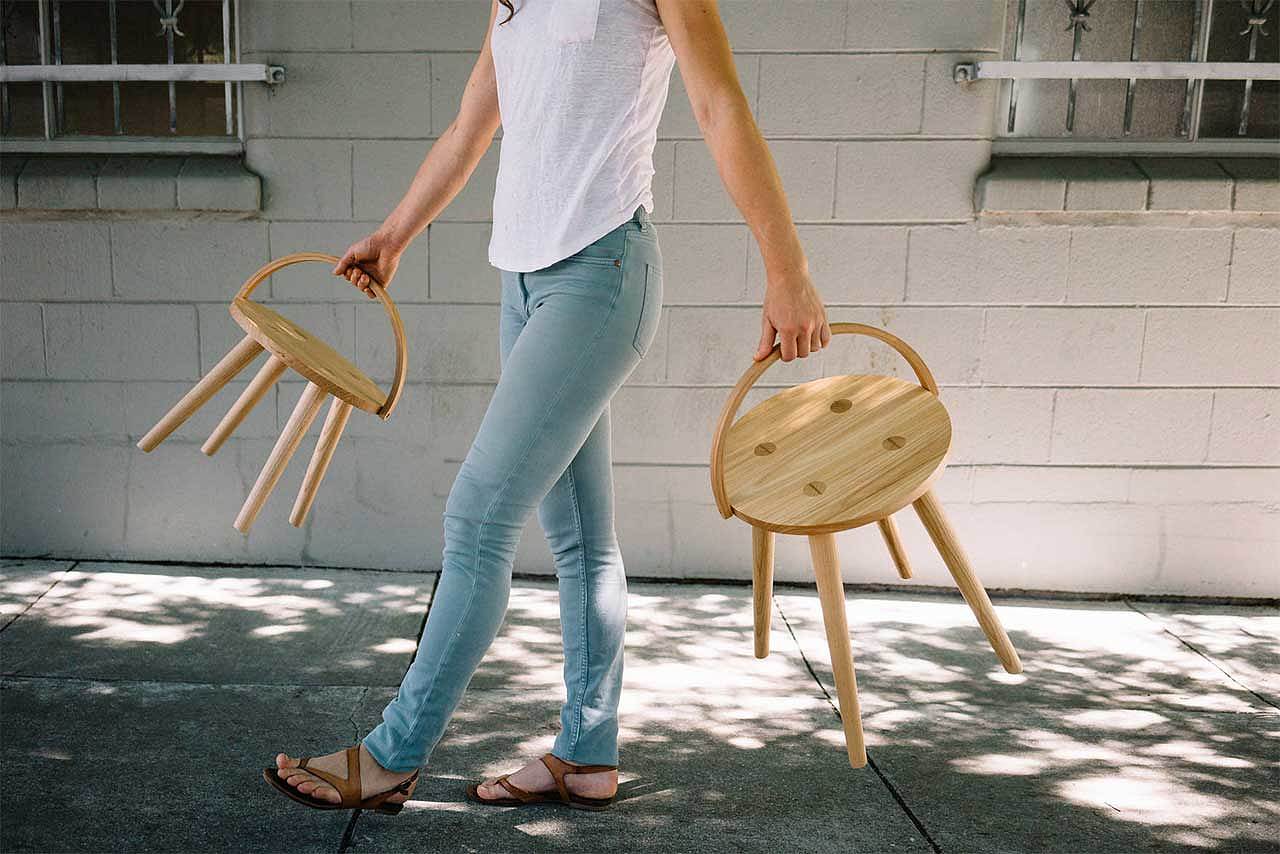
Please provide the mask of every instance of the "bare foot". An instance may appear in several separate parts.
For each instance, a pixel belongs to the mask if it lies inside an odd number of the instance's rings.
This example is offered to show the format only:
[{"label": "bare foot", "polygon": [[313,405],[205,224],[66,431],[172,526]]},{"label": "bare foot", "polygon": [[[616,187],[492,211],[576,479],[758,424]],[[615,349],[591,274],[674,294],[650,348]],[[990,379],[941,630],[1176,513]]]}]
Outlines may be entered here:
[{"label": "bare foot", "polygon": [[[566,774],[565,779],[566,788],[574,794],[590,798],[610,798],[616,794],[618,783],[618,772],[613,770],[583,774]],[[509,777],[510,781],[516,786],[528,792],[544,792],[556,789],[555,780],[541,759],[534,759]],[[498,799],[513,797],[512,793],[496,782],[496,778],[491,778],[478,786],[477,792],[484,799]]]},{"label": "bare foot", "polygon": [[[341,795],[332,785],[298,766],[300,759],[280,753],[276,757],[277,775],[302,793],[337,804],[341,802]],[[361,742],[360,750],[361,799],[390,789],[412,776],[413,772],[393,772],[380,767]],[[345,779],[347,772],[347,761],[344,749],[322,756],[313,757],[308,763],[308,768],[312,767]],[[417,785],[416,780],[410,788],[408,795],[399,792],[387,798],[387,803],[404,803]]]}]

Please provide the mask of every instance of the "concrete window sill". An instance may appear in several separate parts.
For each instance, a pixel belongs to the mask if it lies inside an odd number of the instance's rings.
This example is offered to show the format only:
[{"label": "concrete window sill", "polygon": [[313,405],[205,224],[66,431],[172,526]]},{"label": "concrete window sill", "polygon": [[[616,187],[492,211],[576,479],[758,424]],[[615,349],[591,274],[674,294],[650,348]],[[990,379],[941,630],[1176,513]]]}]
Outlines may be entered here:
[{"label": "concrete window sill", "polygon": [[974,200],[979,213],[1158,212],[1265,214],[1280,212],[1280,158],[1123,157],[996,156],[989,170],[978,178]]},{"label": "concrete window sill", "polygon": [[16,154],[0,157],[0,210],[45,211],[212,211],[255,212],[261,208],[261,178],[247,169],[242,156],[214,155],[116,155]]}]

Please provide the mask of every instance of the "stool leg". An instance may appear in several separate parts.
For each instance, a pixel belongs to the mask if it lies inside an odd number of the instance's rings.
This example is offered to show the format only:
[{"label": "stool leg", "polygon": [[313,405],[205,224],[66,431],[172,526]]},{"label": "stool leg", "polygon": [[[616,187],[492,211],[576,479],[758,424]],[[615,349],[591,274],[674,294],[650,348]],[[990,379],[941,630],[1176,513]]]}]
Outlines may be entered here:
[{"label": "stool leg", "polygon": [[150,452],[180,426],[196,411],[262,352],[264,348],[249,336],[246,336],[219,361],[209,373],[184,395],[181,399],[136,445],[145,452]]},{"label": "stool leg", "polygon": [[834,534],[825,533],[809,535],[809,543],[832,663],[849,760],[852,767],[859,768],[867,764],[852,651],[846,613],[846,607]]},{"label": "stool leg", "polygon": [[775,544],[775,532],[752,525],[753,564],[754,642],[754,654],[759,659],[767,658],[769,652]]},{"label": "stool leg", "polygon": [[211,456],[215,453],[284,372],[286,365],[283,361],[273,354],[268,359],[213,431],[201,448],[204,453]]},{"label": "stool leg", "polygon": [[878,520],[878,525],[901,579],[911,579],[913,574],[900,538],[896,524],[890,516]]},{"label": "stool leg", "polygon": [[309,382],[303,392],[234,523],[234,527],[242,533],[247,533],[270,493],[278,481],[293,454],[322,406],[326,393],[317,385]]},{"label": "stool leg", "polygon": [[290,523],[296,527],[301,527],[311,506],[353,408],[351,404],[334,397],[323,426],[290,518]]},{"label": "stool leg", "polygon": [[930,489],[913,502],[913,506],[951,573],[960,591],[976,617],[980,626],[1004,668],[1008,673],[1021,673],[1022,667],[1019,656],[1007,635],[983,587],[974,572],[936,497]]}]

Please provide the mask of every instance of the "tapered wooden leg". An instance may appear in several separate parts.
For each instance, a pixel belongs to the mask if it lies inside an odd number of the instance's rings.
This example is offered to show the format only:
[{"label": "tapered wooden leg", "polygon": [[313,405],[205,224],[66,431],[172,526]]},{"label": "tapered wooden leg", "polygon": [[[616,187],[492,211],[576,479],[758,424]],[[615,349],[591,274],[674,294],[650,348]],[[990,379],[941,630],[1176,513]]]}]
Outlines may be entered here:
[{"label": "tapered wooden leg", "polygon": [[846,607],[834,533],[809,535],[809,543],[832,663],[849,760],[852,767],[859,768],[867,764],[851,644],[846,614]]},{"label": "tapered wooden leg", "polygon": [[900,538],[896,524],[890,516],[878,520],[879,527],[901,579],[911,579],[913,574]]},{"label": "tapered wooden leg", "polygon": [[301,526],[313,502],[318,489],[334,453],[336,446],[353,408],[351,404],[334,397],[331,405],[290,517],[290,523],[296,527]]},{"label": "tapered wooden leg", "polygon": [[205,454],[211,456],[215,453],[284,372],[286,364],[273,353],[229,410],[203,445],[202,450]]},{"label": "tapered wooden leg", "polygon": [[754,640],[754,653],[757,658],[762,659],[768,656],[769,652],[775,544],[775,532],[766,529],[752,526],[753,562]]},{"label": "tapered wooden leg", "polygon": [[216,364],[212,370],[184,395],[181,399],[136,445],[145,452],[149,452],[155,448],[263,351],[263,347],[247,335]]},{"label": "tapered wooden leg", "polygon": [[242,533],[247,533],[301,441],[322,406],[326,393],[317,385],[309,382],[303,392],[234,523],[234,527]]},{"label": "tapered wooden leg", "polygon": [[957,585],[1006,671],[1019,674],[1022,670],[1020,659],[997,616],[985,590],[976,576],[954,532],[932,491],[928,491],[912,504],[943,558]]}]

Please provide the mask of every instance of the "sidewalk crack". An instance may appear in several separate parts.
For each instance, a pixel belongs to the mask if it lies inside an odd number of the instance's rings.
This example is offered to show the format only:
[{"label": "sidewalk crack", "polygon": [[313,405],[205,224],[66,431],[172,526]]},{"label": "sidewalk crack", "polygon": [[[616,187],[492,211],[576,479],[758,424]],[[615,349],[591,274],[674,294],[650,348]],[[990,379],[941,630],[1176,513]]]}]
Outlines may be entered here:
[{"label": "sidewalk crack", "polygon": [[68,567],[59,572],[59,577],[34,599],[22,610],[0,628],[0,633],[2,633],[15,623],[33,607],[48,593],[61,582],[67,573],[75,569],[81,561],[76,560]]}]

